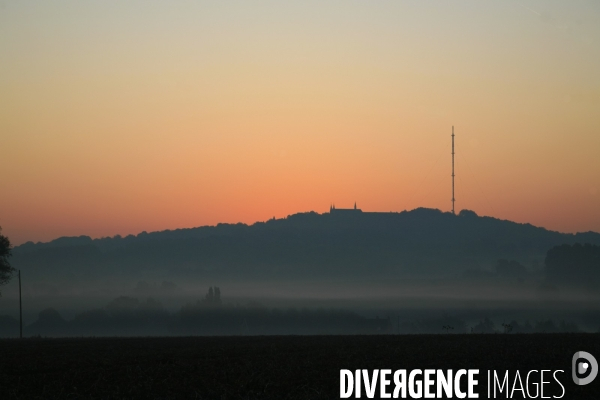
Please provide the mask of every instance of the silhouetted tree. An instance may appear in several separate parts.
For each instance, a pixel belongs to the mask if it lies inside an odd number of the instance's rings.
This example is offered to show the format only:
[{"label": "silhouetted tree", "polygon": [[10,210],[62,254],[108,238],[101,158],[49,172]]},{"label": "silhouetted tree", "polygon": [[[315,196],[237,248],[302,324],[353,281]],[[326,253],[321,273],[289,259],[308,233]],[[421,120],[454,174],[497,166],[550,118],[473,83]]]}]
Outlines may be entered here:
[{"label": "silhouetted tree", "polygon": [[1,227],[0,229],[0,285],[3,285],[9,282],[11,278],[14,271],[8,260],[11,255],[11,244],[8,238],[1,234]]},{"label": "silhouetted tree", "polygon": [[477,333],[496,333],[494,324],[490,319],[486,317],[483,321],[481,321],[476,325],[473,327],[472,332]]},{"label": "silhouetted tree", "polygon": [[139,299],[126,296],[121,296],[114,299],[106,306],[107,311],[113,316],[118,315],[130,314],[138,308],[139,304]]},{"label": "silhouetted tree", "polygon": [[149,311],[153,311],[162,310],[162,304],[158,301],[153,298],[149,297],[150,298],[147,298],[145,302],[140,303],[138,308],[143,311],[147,312]]},{"label": "silhouetted tree", "polygon": [[48,308],[43,310],[39,313],[38,320],[28,326],[27,331],[32,335],[55,336],[62,336],[68,333],[68,324],[60,314],[58,311],[52,308]]},{"label": "silhouetted tree", "polygon": [[600,289],[600,246],[588,244],[582,245],[577,243],[571,246],[566,244],[554,247],[548,251],[545,261],[546,271],[547,277],[551,283],[555,283],[580,286],[586,287],[590,289]]},{"label": "silhouetted tree", "polygon": [[176,288],[176,284],[170,281],[163,281],[161,284],[160,289],[164,291],[174,291]]},{"label": "silhouetted tree", "polygon": [[150,292],[151,288],[151,286],[145,281],[138,281],[137,285],[135,289],[136,292],[146,293]]},{"label": "silhouetted tree", "polygon": [[213,289],[213,287],[209,287],[208,293],[206,295],[204,301],[205,304],[210,305],[220,305],[221,303],[221,293],[219,288],[215,286]]},{"label": "silhouetted tree", "polygon": [[474,211],[466,209],[464,209],[459,212],[458,216],[463,217],[473,218],[477,218],[478,216]]},{"label": "silhouetted tree", "polygon": [[514,260],[499,259],[496,265],[495,269],[498,276],[512,278],[519,278],[525,276],[527,272],[526,268],[518,262]]},{"label": "silhouetted tree", "polygon": [[209,287],[208,293],[207,294],[205,298],[205,300],[208,304],[212,304],[214,299],[214,294],[213,287]]}]

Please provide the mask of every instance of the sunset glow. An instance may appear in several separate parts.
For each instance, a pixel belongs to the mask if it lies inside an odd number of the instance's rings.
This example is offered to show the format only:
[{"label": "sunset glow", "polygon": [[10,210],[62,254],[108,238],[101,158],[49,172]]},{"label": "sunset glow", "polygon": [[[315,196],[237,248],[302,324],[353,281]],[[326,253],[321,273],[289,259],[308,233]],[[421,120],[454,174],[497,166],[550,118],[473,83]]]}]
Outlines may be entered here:
[{"label": "sunset glow", "polygon": [[596,2],[523,1],[491,2],[167,2],[23,2],[10,0],[0,3],[0,226],[14,244],[78,235],[98,237],[235,222],[252,223],[304,211],[328,212],[330,204],[372,211],[399,211],[422,207],[451,210],[450,133],[456,127],[456,207],[499,218],[536,225],[563,232],[600,231],[600,5]]}]

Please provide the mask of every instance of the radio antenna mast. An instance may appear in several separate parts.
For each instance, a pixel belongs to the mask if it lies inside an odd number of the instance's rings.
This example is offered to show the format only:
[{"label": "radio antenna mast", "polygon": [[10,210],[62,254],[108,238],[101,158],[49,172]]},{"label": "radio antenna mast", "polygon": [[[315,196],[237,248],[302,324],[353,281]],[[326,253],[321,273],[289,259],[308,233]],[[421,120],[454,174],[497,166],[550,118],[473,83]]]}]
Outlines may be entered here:
[{"label": "radio antenna mast", "polygon": [[454,186],[454,179],[455,175],[454,170],[454,157],[455,153],[454,148],[454,126],[452,126],[452,136],[451,134],[452,140],[452,176],[452,213],[455,214],[455,205]]}]

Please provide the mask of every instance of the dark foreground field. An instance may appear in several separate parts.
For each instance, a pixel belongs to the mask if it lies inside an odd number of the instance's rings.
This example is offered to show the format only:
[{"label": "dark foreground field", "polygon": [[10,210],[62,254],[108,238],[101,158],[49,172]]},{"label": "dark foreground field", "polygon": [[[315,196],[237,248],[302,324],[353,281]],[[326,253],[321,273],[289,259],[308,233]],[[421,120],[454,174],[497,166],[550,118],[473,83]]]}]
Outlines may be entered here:
[{"label": "dark foreground field", "polygon": [[[565,399],[600,399],[600,377],[587,386],[575,386],[571,378],[571,358],[576,351],[587,351],[600,359],[600,334],[546,334],[514,335],[493,335],[333,336],[194,337],[148,338],[48,339],[0,340],[0,399],[102,398],[163,399],[168,398],[233,399],[339,399],[339,369],[426,369],[480,369],[480,398],[486,398],[487,369],[510,370],[512,377],[517,369],[524,375],[530,370],[565,370],[558,375],[566,391]],[[561,395],[554,385],[546,395]],[[512,398],[523,398],[520,391]],[[545,380],[552,380],[552,375],[547,375]]]}]

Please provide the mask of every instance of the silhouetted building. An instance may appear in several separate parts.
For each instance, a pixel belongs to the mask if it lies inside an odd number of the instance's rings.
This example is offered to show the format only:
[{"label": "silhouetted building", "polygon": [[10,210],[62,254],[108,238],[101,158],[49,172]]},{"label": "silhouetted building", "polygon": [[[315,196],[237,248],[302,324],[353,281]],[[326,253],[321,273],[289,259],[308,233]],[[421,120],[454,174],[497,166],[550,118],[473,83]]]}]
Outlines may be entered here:
[{"label": "silhouetted building", "polygon": [[331,205],[330,208],[330,214],[343,215],[355,215],[359,213],[363,213],[361,209],[357,209],[356,203],[355,201],[354,208],[348,209],[344,209],[336,208],[335,205]]}]

